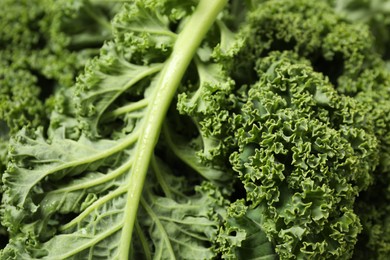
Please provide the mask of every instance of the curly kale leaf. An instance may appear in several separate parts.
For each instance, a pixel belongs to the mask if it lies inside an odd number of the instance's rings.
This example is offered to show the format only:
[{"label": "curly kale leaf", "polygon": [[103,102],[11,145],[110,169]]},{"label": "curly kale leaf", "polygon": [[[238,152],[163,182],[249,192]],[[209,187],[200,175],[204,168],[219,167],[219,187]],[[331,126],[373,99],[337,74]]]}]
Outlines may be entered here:
[{"label": "curly kale leaf", "polygon": [[[379,164],[373,171],[371,175],[373,185],[366,191],[361,192],[355,203],[355,211],[361,220],[363,227],[355,255],[369,255],[386,258],[389,249],[389,239],[386,234],[389,199],[387,195],[389,178],[389,119],[390,77],[386,63],[381,60],[380,56],[386,57],[386,45],[380,41],[386,41],[386,20],[382,14],[387,12],[386,1],[335,1],[336,11],[323,2],[303,1],[264,1],[248,17],[248,26],[241,31],[242,51],[238,50],[238,59],[229,66],[233,78],[239,85],[252,84],[258,80],[259,76],[255,70],[257,57],[267,57],[271,51],[280,51],[289,50],[310,61],[310,67],[328,77],[333,86],[338,92],[352,97],[360,106],[364,106],[365,119],[356,127],[366,129],[373,128],[369,131],[374,134],[378,143],[379,152],[373,165],[379,160]],[[365,18],[357,23],[356,16]],[[248,64],[248,59],[254,62]],[[372,30],[375,37],[370,34]]]},{"label": "curly kale leaf", "polygon": [[234,72],[234,79],[245,82],[246,79],[252,79],[252,83],[257,80],[256,73],[253,69],[257,59],[272,51],[290,50],[309,60],[315,70],[325,74],[340,93],[352,96],[363,90],[356,83],[356,79],[362,76],[363,72],[369,68],[376,68],[380,59],[373,47],[373,37],[365,24],[353,24],[335,13],[331,7],[322,1],[315,2],[306,0],[290,1],[283,0],[281,1],[270,1],[260,4],[249,13],[244,27],[240,34],[240,38],[244,39],[244,47],[239,53],[240,58],[235,61],[233,68],[243,68]]},{"label": "curly kale leaf", "polygon": [[279,259],[275,251],[273,243],[269,239],[263,229],[263,209],[259,207],[251,209],[246,206],[244,200],[238,200],[232,203],[231,203],[227,210],[227,216],[223,225],[219,233],[217,243],[220,245],[218,249],[221,253],[223,259],[263,259],[268,260]]},{"label": "curly kale leaf", "polygon": [[370,70],[365,73],[366,78],[358,83],[367,86],[367,90],[358,94],[355,98],[369,107],[369,114],[374,125],[374,130],[380,144],[379,165],[374,174],[374,178],[373,185],[368,190],[361,193],[356,203],[356,210],[361,219],[363,227],[363,231],[359,238],[359,243],[357,244],[354,257],[358,258],[371,257],[378,259],[387,259],[390,252],[390,238],[388,230],[389,226],[390,202],[389,192],[390,174],[390,101],[390,72],[383,66],[374,70]]},{"label": "curly kale leaf", "polygon": [[[47,125],[48,115],[54,106],[50,96],[60,88],[68,88],[73,84],[77,75],[88,59],[96,55],[103,42],[112,37],[111,28],[109,21],[118,8],[118,4],[114,2],[105,4],[80,0],[70,1],[35,0],[29,1],[21,0],[15,1],[3,0],[0,12],[0,25],[3,29],[0,33],[0,55],[1,61],[0,82],[1,86],[0,95],[0,120],[2,124],[1,142],[6,146],[10,137],[24,126],[34,127]],[[6,164],[6,156],[2,156],[0,167]],[[95,37],[94,41],[86,39]]]},{"label": "curly kale leaf", "polygon": [[[22,259],[117,259],[307,259],[387,258],[389,252],[390,104],[390,74],[383,59],[386,55],[385,42],[378,41],[375,22],[379,16],[372,15],[363,23],[354,23],[349,0],[340,1],[342,12],[333,1],[288,0],[208,1],[149,0],[117,1],[53,0],[16,1],[22,8],[8,0],[4,1],[21,19],[0,11],[0,23],[22,33],[14,35],[7,30],[0,32],[0,55],[5,65],[0,77],[6,87],[0,94],[4,101],[0,109],[0,148],[11,139],[7,157],[2,151],[0,157],[9,162],[3,176],[2,223],[10,232],[10,242],[1,253],[1,258]],[[44,86],[55,87],[55,96],[48,98]],[[382,6],[385,13],[386,1],[373,1],[370,7]],[[8,97],[23,101],[19,107],[8,101]],[[45,114],[50,115],[48,126],[41,122]],[[74,77],[85,64],[85,68],[74,84]],[[42,2],[27,15],[26,9]],[[22,88],[10,88],[15,81]],[[26,87],[28,95],[20,95]]]},{"label": "curly kale leaf", "polygon": [[[207,165],[212,165],[226,170],[226,160],[228,148],[227,143],[233,138],[230,132],[230,128],[226,123],[229,117],[229,107],[234,107],[235,100],[230,94],[234,86],[234,82],[227,75],[221,66],[215,64],[209,65],[204,65],[200,64],[197,66],[198,80],[194,84],[197,89],[191,90],[195,87],[190,85],[186,86],[187,90],[178,95],[177,110],[182,114],[190,116],[196,128],[201,133],[196,140],[191,141],[195,146],[194,148],[202,151],[197,153],[203,163]],[[185,146],[190,147],[191,143]]]},{"label": "curly kale leaf", "polygon": [[[110,21],[120,5],[114,1],[104,3],[92,1],[75,0],[71,1],[36,0],[28,1],[24,0],[12,1],[6,0],[2,2],[3,7],[0,13],[0,18],[1,27],[5,29],[0,32],[0,51],[12,66],[29,70],[33,75],[58,82],[62,85],[69,86],[73,84],[75,77],[88,59],[96,55],[104,42],[112,37]],[[43,91],[48,92],[49,86],[42,86]]]},{"label": "curly kale leaf", "polygon": [[[225,169],[233,168],[238,179],[234,186],[236,190],[231,196],[231,201],[245,198],[245,206],[261,215],[260,228],[280,258],[350,258],[362,229],[368,227],[358,197],[371,187],[384,187],[374,184],[387,179],[387,160],[389,76],[384,64],[373,47],[373,39],[367,27],[353,24],[339,16],[325,2],[301,1],[267,1],[253,2],[253,10],[248,14],[246,22],[228,51],[222,52],[216,49],[213,55],[221,65],[225,82],[234,81],[233,87],[227,88],[219,84],[203,85],[191,95],[186,93],[179,96],[179,110],[193,119],[199,134],[192,141],[199,146],[198,156],[205,162],[225,162]],[[221,234],[221,248],[233,248],[222,252],[229,256],[236,256],[245,241],[249,241],[242,229],[231,227],[235,221],[230,221]],[[241,231],[229,235],[229,229]],[[212,140],[204,143],[198,140]],[[230,162],[225,161],[230,154]],[[212,149],[210,154],[209,143]]]},{"label": "curly kale leaf", "polygon": [[361,230],[361,224],[353,208],[355,199],[359,192],[368,187],[372,182],[372,173],[378,163],[378,142],[371,128],[365,129],[364,123],[367,119],[365,106],[356,102],[351,98],[337,94],[330,83],[304,63],[297,63],[298,58],[276,52],[261,60],[257,65],[259,81],[252,86],[247,94],[247,100],[242,109],[242,114],[236,115],[243,125],[235,130],[238,141],[238,151],[232,154],[230,158],[234,169],[237,171],[246,191],[246,197],[252,207],[263,206],[264,229],[266,233],[275,243],[276,251],[282,258],[305,257],[349,257],[357,240],[357,235]]},{"label": "curly kale leaf", "polygon": [[[200,188],[197,192],[204,195],[171,197],[155,194],[154,188],[145,188],[145,196],[141,198],[144,183],[165,116],[177,88],[198,47],[224,5],[226,1],[214,1],[211,7],[205,0],[188,9],[188,3],[180,4],[176,1],[166,1],[182,10],[192,10],[184,17],[170,16],[171,9],[153,7],[152,1],[135,1],[130,3],[125,3],[112,22],[114,39],[104,44],[98,57],[91,60],[73,88],[60,90],[56,98],[57,102],[48,129],[39,128],[35,131],[25,129],[17,133],[12,140],[10,150],[10,161],[3,178],[4,188],[2,212],[4,225],[10,230],[10,242],[2,253],[2,258],[73,259],[87,258],[100,259],[125,259],[139,251],[132,249],[131,239],[140,199],[145,212],[138,225],[150,224],[150,219],[161,218],[160,222],[175,226],[177,230],[150,229],[150,234],[140,234],[141,239],[152,239],[155,246],[148,248],[143,244],[140,249],[149,252],[161,259],[171,257],[169,248],[173,248],[175,254],[183,254],[187,259],[189,251],[181,253],[181,249],[187,247],[178,241],[166,241],[166,233],[177,236],[190,242],[194,252],[200,253],[200,257],[214,256],[212,242],[218,228],[218,217],[214,217],[214,209],[222,206],[219,196],[211,187]],[[160,179],[168,178],[157,165],[150,167]],[[168,219],[171,210],[162,210],[161,205],[177,208],[175,215]],[[198,216],[193,216],[193,210],[200,211],[204,205],[204,212]],[[179,23],[177,32],[170,31],[174,22]],[[188,202],[196,205],[195,209],[185,207]],[[191,223],[207,227],[204,231]],[[162,203],[155,206],[150,200]],[[197,253],[191,256],[197,258]]]},{"label": "curly kale leaf", "polygon": [[368,26],[374,37],[375,48],[380,54],[387,65],[376,66],[370,70],[365,71],[357,80],[356,85],[360,85],[364,91],[357,96],[361,101],[371,105],[371,114],[375,123],[375,130],[380,142],[381,147],[380,160],[380,165],[375,174],[374,184],[368,191],[361,194],[357,202],[356,209],[362,221],[363,231],[359,238],[359,242],[356,247],[354,258],[359,259],[370,257],[377,259],[387,259],[390,253],[389,219],[388,216],[390,213],[389,209],[390,199],[388,195],[390,174],[389,167],[390,158],[389,145],[389,124],[390,106],[389,102],[390,94],[390,87],[389,65],[390,50],[389,46],[390,40],[390,2],[386,0],[367,1],[353,0],[344,0],[342,1],[330,1],[337,13],[354,23],[363,23]]},{"label": "curly kale leaf", "polygon": [[368,25],[372,33],[375,37],[375,46],[377,50],[382,56],[384,60],[389,60],[390,56],[390,51],[389,47],[390,39],[390,2],[387,0],[376,0],[372,1],[356,0],[337,0],[339,1],[331,0],[327,0],[334,8],[336,12],[352,22],[357,23],[364,23]]}]

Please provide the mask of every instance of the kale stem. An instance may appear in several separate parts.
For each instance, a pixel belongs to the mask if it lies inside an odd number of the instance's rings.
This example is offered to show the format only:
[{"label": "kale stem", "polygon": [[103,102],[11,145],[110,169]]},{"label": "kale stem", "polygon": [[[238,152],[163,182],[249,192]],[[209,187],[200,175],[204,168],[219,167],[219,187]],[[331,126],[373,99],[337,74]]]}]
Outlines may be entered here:
[{"label": "kale stem", "polygon": [[149,100],[145,98],[139,101],[130,103],[121,107],[117,108],[114,110],[104,115],[101,120],[105,122],[112,120],[122,115],[140,110],[144,108],[149,104]]},{"label": "kale stem", "polygon": [[142,132],[136,148],[135,160],[133,165],[128,184],[127,204],[125,208],[125,213],[124,217],[125,221],[122,232],[121,243],[119,246],[119,259],[123,260],[128,259],[132,235],[139,204],[141,197],[144,183],[156,142],[157,142],[165,116],[182,78],[197,49],[219,13],[227,3],[227,0],[201,0],[198,6],[180,34],[179,34],[170,57],[167,61],[160,75],[156,90],[146,113]]},{"label": "kale stem", "polygon": [[151,254],[148,241],[144,234],[143,229],[142,231],[141,227],[137,221],[136,221],[135,225],[136,231],[137,234],[141,245],[143,249],[144,254],[143,256],[145,260],[152,260],[152,254]]},{"label": "kale stem", "polygon": [[171,198],[173,198],[172,192],[170,191],[169,186],[166,182],[162,176],[162,174],[161,170],[158,165],[156,160],[157,160],[155,156],[153,155],[151,159],[151,167],[153,171],[155,174],[157,181],[160,185],[166,197]]}]

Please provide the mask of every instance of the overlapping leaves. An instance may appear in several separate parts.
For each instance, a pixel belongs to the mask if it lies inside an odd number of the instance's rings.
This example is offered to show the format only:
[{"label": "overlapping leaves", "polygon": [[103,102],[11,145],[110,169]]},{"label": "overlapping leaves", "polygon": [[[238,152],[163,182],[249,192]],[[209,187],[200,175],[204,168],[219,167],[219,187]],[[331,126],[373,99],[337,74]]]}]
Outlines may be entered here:
[{"label": "overlapping leaves", "polygon": [[[4,258],[82,259],[103,259],[120,257],[120,250],[130,246],[130,241],[124,240],[122,230],[127,207],[129,176],[135,163],[134,155],[138,149],[137,142],[147,117],[146,112],[151,96],[156,90],[156,82],[163,63],[169,57],[176,35],[170,29],[171,19],[179,23],[177,16],[169,17],[170,9],[165,9],[166,14],[139,1],[126,5],[113,21],[115,38],[104,45],[99,56],[88,63],[84,73],[78,79],[75,88],[59,92],[51,124],[48,130],[40,128],[36,131],[23,130],[13,138],[8,169],[4,177],[5,189],[3,200],[4,224],[11,230],[9,243],[3,253]],[[163,211],[162,206],[177,208],[177,216],[171,216],[169,220],[164,220],[184,227],[169,232],[181,233],[189,244],[206,257],[213,256],[213,251],[210,242],[195,242],[210,239],[216,232],[218,218],[213,221],[212,204],[218,204],[205,196],[196,196],[192,199],[186,196],[159,199],[154,190],[146,189],[142,204],[148,220],[155,216],[162,218],[172,211]],[[161,258],[166,258],[166,248],[174,246],[180,253],[181,241],[158,242],[165,230],[157,229],[145,235],[155,240],[155,247],[146,249]],[[204,209],[204,214],[198,217],[193,217],[193,211]],[[202,223],[211,227],[204,232],[200,227],[192,225]],[[167,179],[165,171],[160,174],[160,179]],[[188,203],[194,204],[197,208],[185,208]],[[211,192],[212,188],[201,188],[206,193]],[[156,206],[149,204],[150,200],[156,201]]]}]

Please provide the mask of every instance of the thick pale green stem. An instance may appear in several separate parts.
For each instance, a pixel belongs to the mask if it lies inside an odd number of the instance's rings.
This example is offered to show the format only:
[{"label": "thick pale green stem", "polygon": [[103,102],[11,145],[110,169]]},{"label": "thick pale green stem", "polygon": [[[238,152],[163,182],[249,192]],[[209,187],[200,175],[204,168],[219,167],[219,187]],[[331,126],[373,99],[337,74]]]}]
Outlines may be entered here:
[{"label": "thick pale green stem", "polygon": [[197,8],[194,12],[182,31],[178,36],[171,55],[167,61],[160,75],[157,88],[149,106],[145,119],[142,132],[139,141],[137,145],[134,164],[132,168],[128,186],[128,194],[120,247],[119,250],[119,259],[124,260],[128,259],[130,244],[139,203],[141,196],[145,179],[156,142],[157,142],[166,113],[175,94],[178,86],[188,66],[195,54],[197,49],[219,13],[223,8],[228,0],[201,0]]}]

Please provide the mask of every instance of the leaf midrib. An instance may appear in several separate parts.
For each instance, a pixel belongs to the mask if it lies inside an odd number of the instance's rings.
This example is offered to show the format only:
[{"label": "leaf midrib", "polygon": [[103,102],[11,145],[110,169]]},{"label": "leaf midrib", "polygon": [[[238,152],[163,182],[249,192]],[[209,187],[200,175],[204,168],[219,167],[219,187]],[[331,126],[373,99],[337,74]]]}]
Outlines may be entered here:
[{"label": "leaf midrib", "polygon": [[119,259],[124,260],[128,258],[133,230],[134,225],[143,188],[146,176],[152,156],[154,151],[154,147],[159,137],[160,131],[168,109],[182,78],[204,37],[222,9],[226,4],[228,0],[215,0],[210,2],[209,0],[201,0],[199,4],[183,29],[177,38],[171,56],[167,61],[159,77],[156,90],[153,94],[150,105],[147,108],[145,120],[143,122],[143,131],[137,144],[134,164],[128,182],[129,186],[124,218],[125,216],[125,221],[119,247]]}]

